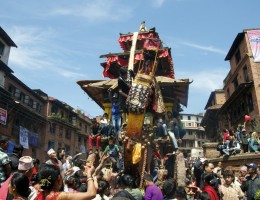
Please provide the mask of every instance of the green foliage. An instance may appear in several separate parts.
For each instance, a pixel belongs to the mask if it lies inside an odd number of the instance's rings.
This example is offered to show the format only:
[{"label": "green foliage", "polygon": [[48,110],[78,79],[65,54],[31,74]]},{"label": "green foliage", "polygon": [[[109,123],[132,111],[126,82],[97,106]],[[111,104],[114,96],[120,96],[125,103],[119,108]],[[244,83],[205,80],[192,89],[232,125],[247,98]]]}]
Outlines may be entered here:
[{"label": "green foliage", "polygon": [[258,190],[255,195],[255,200],[260,200],[260,190]]}]

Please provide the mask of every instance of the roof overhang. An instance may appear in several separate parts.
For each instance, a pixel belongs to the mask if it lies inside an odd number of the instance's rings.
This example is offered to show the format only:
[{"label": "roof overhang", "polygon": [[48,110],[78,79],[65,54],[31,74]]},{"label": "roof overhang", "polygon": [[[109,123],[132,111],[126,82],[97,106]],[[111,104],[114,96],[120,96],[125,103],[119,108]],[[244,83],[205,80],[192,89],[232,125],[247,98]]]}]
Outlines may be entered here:
[{"label": "roof overhang", "polygon": [[17,47],[17,46],[9,36],[2,28],[1,26],[0,29],[0,38],[2,38],[6,44],[10,46],[18,48]]},{"label": "roof overhang", "polygon": [[217,112],[222,106],[222,104],[215,104],[215,105],[208,107],[202,119],[201,124],[202,126],[206,126],[207,122],[212,118],[214,119],[216,116]]},{"label": "roof overhang", "polygon": [[226,110],[234,101],[234,100],[238,99],[238,98],[243,92],[247,90],[254,85],[253,81],[249,81],[251,82],[241,83],[235,91],[226,101],[219,110],[220,113]]},{"label": "roof overhang", "polygon": [[[164,101],[165,102],[172,102],[177,99],[179,103],[185,106],[187,106],[188,101],[188,97],[189,85],[190,84],[189,79],[174,79],[166,77],[161,76],[157,76],[156,80],[160,87]],[[105,103],[109,103],[108,89],[112,87],[112,88],[116,88],[117,86],[117,79],[111,79],[107,80],[82,80],[77,82],[80,87],[87,93],[89,97],[95,101],[103,110],[104,108],[103,104]]]}]

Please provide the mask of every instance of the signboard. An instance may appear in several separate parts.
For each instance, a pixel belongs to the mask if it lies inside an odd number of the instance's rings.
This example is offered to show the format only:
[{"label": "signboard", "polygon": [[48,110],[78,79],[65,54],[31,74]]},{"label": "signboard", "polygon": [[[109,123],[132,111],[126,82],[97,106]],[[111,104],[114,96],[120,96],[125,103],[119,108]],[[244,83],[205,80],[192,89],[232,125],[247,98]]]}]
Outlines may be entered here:
[{"label": "signboard", "polygon": [[29,149],[29,143],[28,134],[28,130],[25,128],[21,126],[20,127],[20,138],[19,136],[20,140],[20,143],[25,149]]},{"label": "signboard", "polygon": [[7,119],[7,110],[0,108],[0,124],[6,125]]}]

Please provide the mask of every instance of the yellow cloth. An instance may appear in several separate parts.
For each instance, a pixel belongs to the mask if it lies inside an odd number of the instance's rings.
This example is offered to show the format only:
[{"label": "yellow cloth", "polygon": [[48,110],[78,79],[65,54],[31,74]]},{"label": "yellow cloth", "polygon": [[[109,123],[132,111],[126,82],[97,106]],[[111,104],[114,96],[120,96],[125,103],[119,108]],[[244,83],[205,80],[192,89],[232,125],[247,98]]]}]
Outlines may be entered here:
[{"label": "yellow cloth", "polygon": [[132,160],[133,164],[137,164],[140,160],[141,162],[142,156],[142,150],[141,143],[136,143],[133,149],[132,154]]}]

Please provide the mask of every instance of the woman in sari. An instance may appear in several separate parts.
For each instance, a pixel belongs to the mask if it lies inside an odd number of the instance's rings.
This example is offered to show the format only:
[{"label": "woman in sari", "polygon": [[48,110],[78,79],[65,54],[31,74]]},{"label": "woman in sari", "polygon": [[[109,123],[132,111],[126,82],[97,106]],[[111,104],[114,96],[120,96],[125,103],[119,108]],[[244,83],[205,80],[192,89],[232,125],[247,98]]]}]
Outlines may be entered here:
[{"label": "woman in sari", "polygon": [[214,175],[211,173],[203,173],[202,175],[202,179],[204,187],[202,188],[202,192],[207,192],[210,197],[210,200],[219,200],[219,199],[218,195],[216,191],[217,187],[216,190],[213,185],[215,185],[214,183],[215,179]]},{"label": "woman in sari", "polygon": [[60,191],[63,184],[63,180],[59,169],[55,166],[46,164],[42,166],[39,172],[39,180],[38,185],[35,186],[38,190],[37,198],[36,196],[35,200],[86,200],[94,198],[96,195],[96,190],[94,184],[94,180],[92,176],[94,172],[94,167],[92,163],[87,163],[85,167],[85,174],[87,175],[87,179],[86,181],[88,186],[87,188],[87,192],[76,192],[78,193],[70,192],[62,192]]}]

